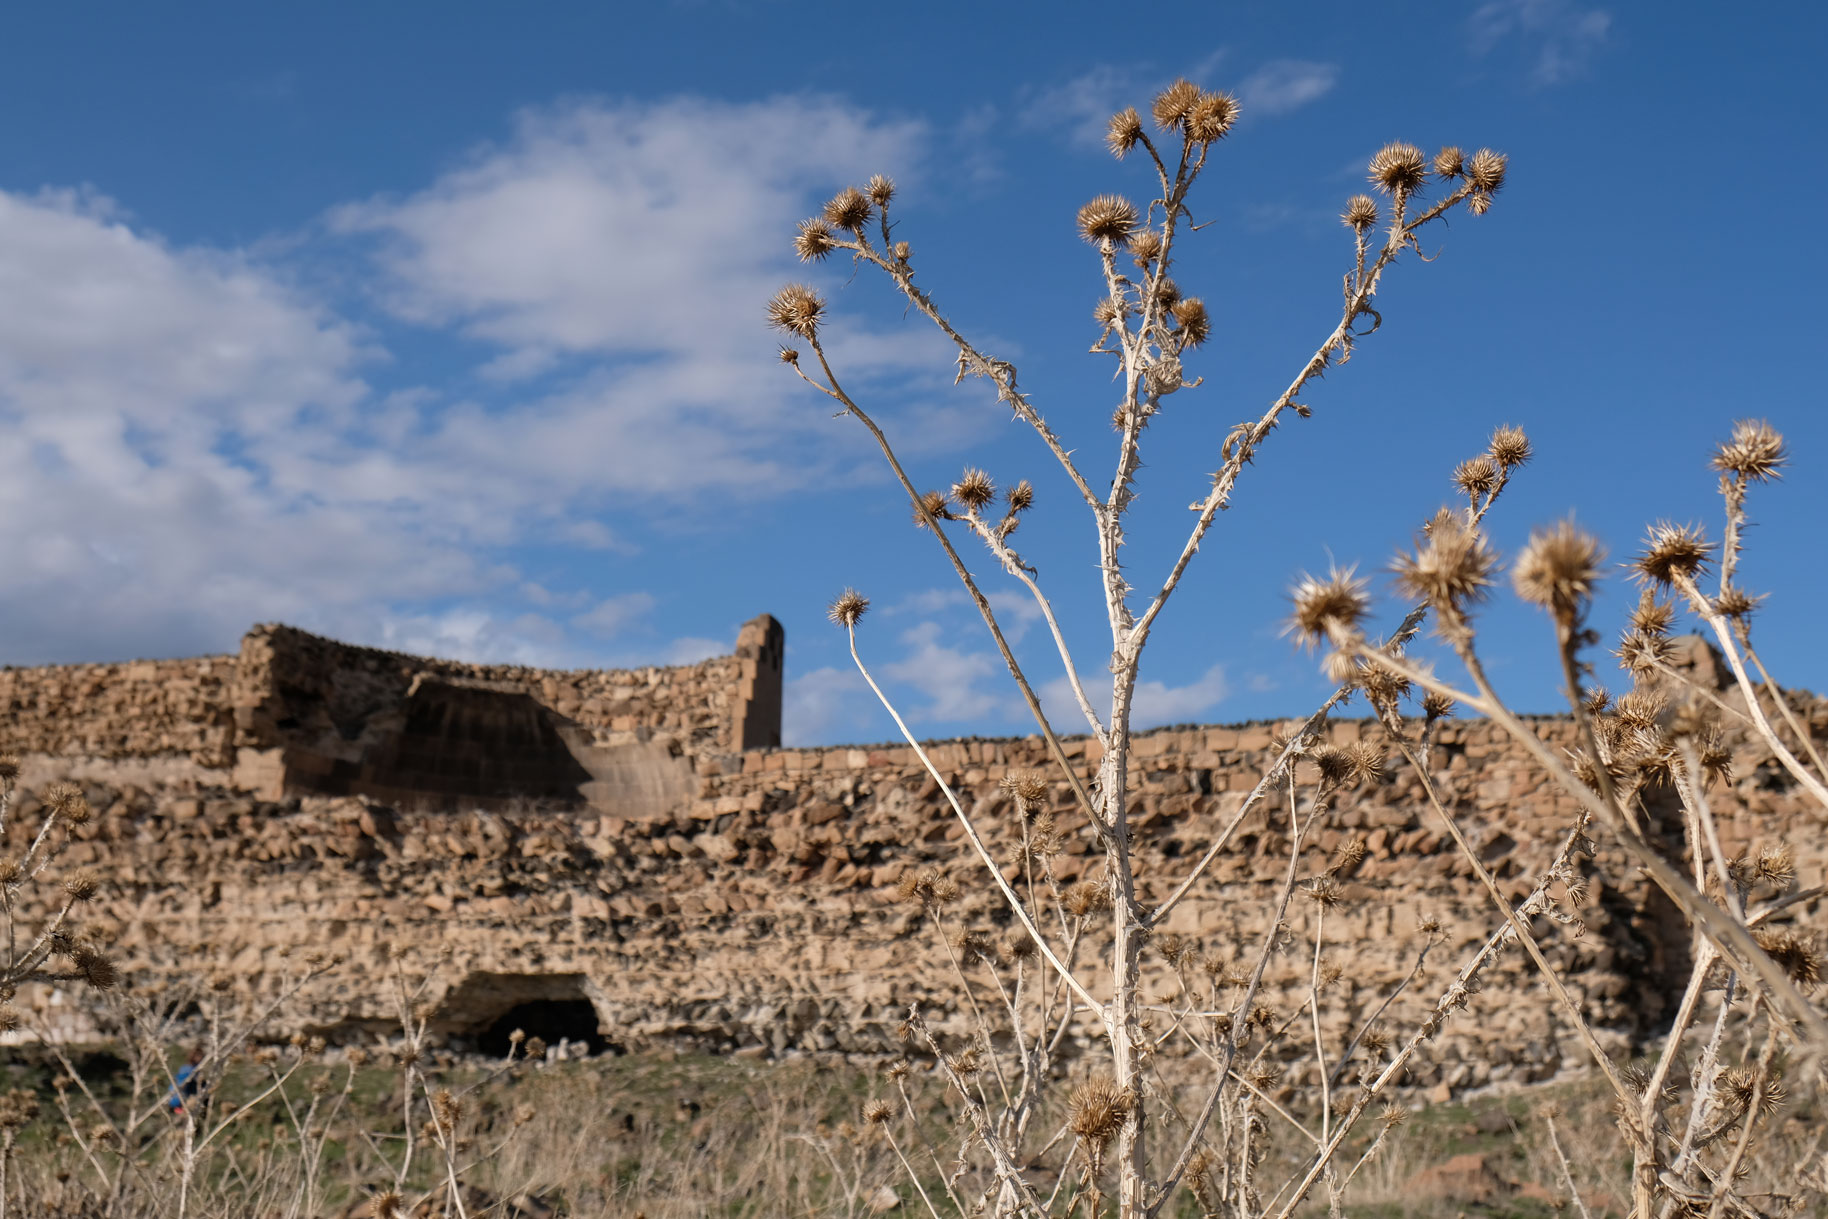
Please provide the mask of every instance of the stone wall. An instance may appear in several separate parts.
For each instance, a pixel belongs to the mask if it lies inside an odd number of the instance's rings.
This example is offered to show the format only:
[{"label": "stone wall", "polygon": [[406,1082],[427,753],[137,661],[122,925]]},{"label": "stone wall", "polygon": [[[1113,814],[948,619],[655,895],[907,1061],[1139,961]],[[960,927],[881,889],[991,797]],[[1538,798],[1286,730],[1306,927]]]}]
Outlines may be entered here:
[{"label": "stone wall", "polygon": [[[766,678],[725,660],[641,675],[558,675],[535,696],[527,670],[427,667],[357,650],[325,651],[255,632],[276,654],[254,686],[274,693],[243,726],[245,751],[346,737],[337,720],[363,686],[346,672],[411,701],[414,684],[530,699],[548,723],[574,723],[577,751],[679,745],[666,781],[641,800],[499,805],[235,787],[233,772],[199,767],[147,779],[145,767],[84,777],[99,816],[80,831],[58,867],[96,867],[108,885],[97,913],[135,987],[190,987],[220,975],[235,992],[265,992],[308,951],[334,950],[348,960],[289,1007],[285,1025],[352,1040],[383,1035],[393,1014],[380,979],[398,950],[408,969],[431,976],[435,1026],[452,1038],[484,1046],[532,1010],[586,1005],[610,1045],[687,1044],[718,1052],[883,1051],[912,999],[929,1002],[941,1023],[963,1024],[946,954],[896,888],[910,870],[942,867],[964,887],[947,925],[997,932],[1009,921],[933,782],[907,747],[727,750],[746,731],[733,713],[721,739],[701,709],[714,704],[709,675],[735,672],[723,706],[738,707]],[[1312,876],[1346,837],[1363,837],[1368,854],[1347,879],[1344,905],[1328,916],[1330,955],[1346,972],[1325,1002],[1324,1023],[1336,1034],[1372,1010],[1415,965],[1425,919],[1439,919],[1448,939],[1430,957],[1430,976],[1390,1009],[1385,1025],[1402,1030],[1497,922],[1481,889],[1421,799],[1417,777],[1395,758],[1382,781],[1341,798],[1300,864]],[[1677,921],[1605,842],[1586,866],[1592,891],[1582,932],[1541,919],[1541,938],[1614,1046],[1637,1046],[1660,1029],[1689,945]],[[1271,760],[1274,736],[1292,724],[1165,730],[1138,739],[1133,770],[1138,883],[1151,898],[1168,893]],[[1442,724],[1432,763],[1480,855],[1514,894],[1530,886],[1568,826],[1574,807],[1495,726],[1477,720]],[[1581,1059],[1525,958],[1503,956],[1409,1081],[1439,1088],[1545,1079]],[[1264,910],[1288,864],[1281,806],[1251,817],[1165,928],[1219,963],[1246,959],[1268,930]],[[1805,877],[1828,869],[1821,819],[1760,747],[1738,741],[1732,782],[1712,793],[1729,854],[1781,835],[1795,843]],[[1038,740],[938,742],[930,754],[1008,858],[1020,825],[997,783],[1009,770],[1046,769]],[[1064,840],[1054,868],[1062,882],[1095,874],[1102,857],[1058,781],[1051,797]],[[1305,952],[1276,957],[1265,1002],[1291,1009],[1306,985]],[[1336,720],[1329,732],[1340,743],[1379,733],[1364,721]],[[1542,719],[1532,726],[1556,748],[1572,743],[1566,722]],[[1097,745],[1078,739],[1068,749],[1087,778],[1096,771]],[[1785,916],[1818,928],[1828,912],[1819,896]],[[771,619],[750,632],[760,661],[778,631]],[[23,833],[35,800],[27,790],[8,832]],[[1817,735],[1828,740],[1828,701],[1809,707]],[[1157,996],[1169,1000],[1178,982],[1157,966]],[[663,707],[669,686],[703,702]],[[1305,906],[1290,916],[1298,940],[1308,928]]]}]

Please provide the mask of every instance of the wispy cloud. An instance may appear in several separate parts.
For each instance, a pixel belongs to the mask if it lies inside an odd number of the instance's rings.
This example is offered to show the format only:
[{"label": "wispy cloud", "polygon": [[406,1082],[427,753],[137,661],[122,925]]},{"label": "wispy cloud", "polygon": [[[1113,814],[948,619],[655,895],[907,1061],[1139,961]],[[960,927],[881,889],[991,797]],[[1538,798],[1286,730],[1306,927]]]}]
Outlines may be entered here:
[{"label": "wispy cloud", "polygon": [[1468,19],[1467,32],[1475,54],[1487,55],[1502,44],[1514,41],[1529,62],[1528,74],[1532,82],[1543,87],[1559,84],[1585,74],[1610,33],[1612,18],[1607,9],[1584,9],[1564,0],[1489,0],[1478,7]]},{"label": "wispy cloud", "polygon": [[1335,64],[1295,59],[1278,59],[1265,64],[1242,81],[1237,90],[1244,113],[1272,116],[1288,113],[1317,100],[1333,89],[1340,76],[1340,67]]},{"label": "wispy cloud", "polygon": [[[366,642],[487,659],[585,659],[623,654],[631,630],[646,653],[668,648],[630,600],[578,604],[577,589],[533,583],[503,557],[527,541],[623,554],[659,505],[767,495],[860,468],[850,444],[776,367],[760,305],[795,270],[785,237],[826,192],[873,169],[910,173],[922,157],[923,129],[832,100],[802,97],[738,105],[691,99],[648,105],[577,102],[522,114],[514,133],[413,193],[336,208],[327,229],[277,236],[253,251],[172,244],[136,225],[126,208],[88,192],[0,193],[0,445],[9,473],[0,497],[17,527],[0,536],[0,609],[9,621],[6,661],[182,654],[227,646],[253,621],[284,620]],[[484,380],[375,386],[369,378],[396,374],[379,333],[298,286],[327,252],[343,258],[341,278],[406,324],[440,333]],[[889,332],[834,326],[831,347],[861,381],[927,373],[937,340],[919,327]],[[958,410],[910,405],[929,451],[969,434]]]}]

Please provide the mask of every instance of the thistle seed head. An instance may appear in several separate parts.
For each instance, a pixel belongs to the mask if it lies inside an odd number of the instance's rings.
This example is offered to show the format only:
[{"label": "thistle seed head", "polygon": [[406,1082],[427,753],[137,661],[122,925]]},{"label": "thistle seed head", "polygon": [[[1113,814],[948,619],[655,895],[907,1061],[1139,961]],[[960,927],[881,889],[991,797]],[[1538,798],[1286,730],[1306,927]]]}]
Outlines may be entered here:
[{"label": "thistle seed head", "polygon": [[1794,849],[1790,843],[1781,841],[1762,846],[1757,854],[1754,869],[1754,876],[1757,881],[1770,886],[1779,892],[1784,892],[1794,887],[1797,877]]},{"label": "thistle seed head", "polygon": [[1203,92],[1186,117],[1186,130],[1190,139],[1200,144],[1210,144],[1224,137],[1235,122],[1239,109],[1237,100],[1225,92]]},{"label": "thistle seed head", "polygon": [[70,956],[76,971],[83,981],[95,989],[106,991],[114,988],[118,980],[118,971],[112,960],[98,950],[87,944],[81,944],[74,948]]},{"label": "thistle seed head", "polygon": [[1659,728],[1661,717],[1667,709],[1667,699],[1658,691],[1642,689],[1634,689],[1618,699],[1615,714],[1618,722],[1627,727],[1642,732],[1649,732]]},{"label": "thistle seed head", "polygon": [[1648,532],[1645,551],[1635,562],[1640,578],[1657,587],[1665,587],[1677,579],[1691,579],[1699,574],[1709,560],[1711,548],[1699,526],[1679,526],[1660,521]]},{"label": "thistle seed head", "polygon": [[1152,113],[1157,126],[1163,130],[1168,130],[1185,121],[1199,103],[1204,92],[1186,78],[1180,78],[1166,88],[1153,100]]},{"label": "thistle seed head", "polygon": [[1039,808],[1046,800],[1050,792],[1050,786],[1045,776],[1036,771],[1021,771],[1007,773],[999,782],[1000,788],[1018,801],[1025,812],[1031,812]]},{"label": "thistle seed head", "polygon": [[47,785],[40,797],[53,814],[75,824],[87,823],[91,815],[90,807],[81,787],[75,783],[60,781]]},{"label": "thistle seed head", "polygon": [[1371,741],[1359,741],[1344,747],[1351,766],[1351,776],[1354,782],[1361,785],[1379,783],[1385,775],[1386,756],[1382,747]]},{"label": "thistle seed head", "polygon": [[866,612],[870,604],[868,598],[851,588],[847,588],[828,606],[828,616],[833,623],[851,630]]},{"label": "thistle seed head", "polygon": [[1095,246],[1107,241],[1115,248],[1126,245],[1138,222],[1138,214],[1135,205],[1118,195],[1101,195],[1089,201],[1079,209],[1077,223],[1082,237]]},{"label": "thistle seed head", "polygon": [[854,187],[847,187],[824,205],[823,218],[835,228],[859,232],[870,218],[873,210],[870,198]]},{"label": "thistle seed head", "polygon": [[1523,428],[1507,424],[1495,430],[1491,438],[1488,451],[1491,458],[1507,470],[1526,464],[1532,456],[1532,448]]},{"label": "thistle seed head", "polygon": [[1749,482],[1764,482],[1781,477],[1781,469],[1788,459],[1783,437],[1765,420],[1738,420],[1734,425],[1731,439],[1717,447],[1712,463],[1717,470],[1739,476]]},{"label": "thistle seed head", "polygon": [[890,202],[894,193],[894,183],[887,175],[875,174],[869,180],[867,184],[867,191],[870,198],[878,207],[886,207]]},{"label": "thistle seed head", "polygon": [[1111,1078],[1100,1076],[1087,1080],[1073,1090],[1068,1099],[1068,1126],[1077,1137],[1096,1152],[1102,1152],[1123,1128],[1134,1105],[1135,1097],[1128,1089],[1120,1088]]},{"label": "thistle seed head", "polygon": [[929,868],[916,873],[904,874],[898,886],[898,895],[902,901],[920,904],[929,911],[937,910],[957,898],[959,891],[957,883],[937,869]]},{"label": "thistle seed head", "polygon": [[1069,912],[1078,917],[1085,917],[1097,912],[1112,909],[1112,898],[1107,885],[1096,881],[1086,880],[1076,883],[1067,889],[1063,897],[1063,903]]},{"label": "thistle seed head", "polygon": [[1653,636],[1663,636],[1668,634],[1673,623],[1675,612],[1673,603],[1668,600],[1657,600],[1646,590],[1630,619],[1630,630]]},{"label": "thistle seed head", "polygon": [[1760,947],[1800,986],[1813,988],[1822,981],[1823,957],[1819,944],[1811,937],[1792,929],[1757,930],[1755,935]]},{"label": "thistle seed head", "polygon": [[1482,454],[1459,464],[1453,474],[1453,480],[1462,491],[1475,501],[1491,492],[1497,487],[1500,475],[1500,467],[1490,456]]},{"label": "thistle seed head", "polygon": [[986,472],[979,468],[968,467],[951,489],[952,497],[971,511],[977,511],[994,500],[996,496],[995,486]]},{"label": "thistle seed head", "polygon": [[1210,334],[1210,318],[1201,298],[1182,298],[1172,306],[1172,315],[1179,327],[1184,347],[1197,347],[1204,343]]},{"label": "thistle seed head", "polygon": [[948,507],[948,502],[944,493],[937,491],[929,491],[922,496],[913,513],[914,524],[921,528],[935,527],[935,521],[956,519]]},{"label": "thistle seed head", "polygon": [[406,1213],[404,1199],[396,1190],[387,1189],[373,1198],[369,1204],[368,1211],[372,1219],[402,1219]]},{"label": "thistle seed head", "polygon": [[821,261],[837,248],[837,238],[829,222],[820,216],[801,221],[794,242],[794,250],[801,260],[807,262]]},{"label": "thistle seed head", "polygon": [[1444,146],[1436,155],[1433,162],[1433,170],[1436,176],[1444,180],[1454,180],[1464,173],[1464,154],[1458,146]]},{"label": "thistle seed head", "polygon": [[1360,233],[1365,233],[1378,223],[1378,207],[1374,197],[1364,194],[1357,194],[1350,197],[1341,216],[1342,223]]},{"label": "thistle seed head", "polygon": [[801,284],[789,284],[780,290],[770,301],[767,310],[767,319],[770,325],[810,340],[815,337],[825,302],[811,287]]},{"label": "thistle seed head", "polygon": [[1310,752],[1308,758],[1316,766],[1324,783],[1329,786],[1337,786],[1342,784],[1352,775],[1352,762],[1344,749],[1329,745],[1324,745]]},{"label": "thistle seed head", "polygon": [[1008,509],[1011,514],[1018,514],[1032,507],[1034,500],[1034,489],[1028,480],[1024,479],[1007,489],[1005,496]]},{"label": "thistle seed head", "polygon": [[1565,520],[1550,528],[1536,530],[1518,558],[1513,569],[1513,583],[1520,597],[1549,610],[1560,623],[1573,623],[1585,613],[1599,579],[1599,566],[1606,554],[1602,545],[1591,535],[1579,529],[1571,520]]},{"label": "thistle seed head", "polygon": [[1744,621],[1756,610],[1763,600],[1763,596],[1753,596],[1738,587],[1730,587],[1713,600],[1713,606],[1716,612],[1727,618]]},{"label": "thistle seed head", "polygon": [[1454,513],[1443,510],[1418,539],[1414,553],[1400,556],[1393,567],[1400,585],[1410,594],[1424,599],[1438,611],[1456,616],[1485,596],[1498,560],[1483,536]]},{"label": "thistle seed head", "polygon": [[1341,904],[1344,899],[1344,890],[1332,876],[1328,875],[1316,879],[1308,883],[1303,890],[1303,895],[1322,909],[1331,909]]},{"label": "thistle seed head", "polygon": [[893,1110],[887,1102],[879,1098],[872,1098],[863,1105],[861,1117],[867,1126],[879,1126],[888,1123],[893,1118]]},{"label": "thistle seed head", "polygon": [[87,902],[94,898],[100,887],[100,876],[92,869],[82,869],[65,878],[63,882],[63,890],[73,902]]},{"label": "thistle seed head", "polygon": [[1507,157],[1486,148],[1480,148],[1466,165],[1466,178],[1474,188],[1489,201],[1489,197],[1497,192],[1504,184],[1507,168]]},{"label": "thistle seed head", "polygon": [[1492,196],[1486,193],[1475,191],[1466,198],[1466,206],[1469,212],[1476,216],[1482,216],[1489,210],[1493,202]]},{"label": "thistle seed head", "polygon": [[1437,692],[1429,692],[1424,697],[1422,705],[1425,718],[1431,721],[1451,716],[1455,706],[1453,698]]},{"label": "thistle seed head", "polygon": [[1324,579],[1305,574],[1292,591],[1293,610],[1289,629],[1305,641],[1312,643],[1326,640],[1334,629],[1354,634],[1369,611],[1368,581],[1354,574],[1355,569],[1332,567]]},{"label": "thistle seed head", "polygon": [[1153,228],[1145,228],[1133,235],[1128,246],[1137,266],[1144,269],[1160,255],[1162,248],[1162,238]]},{"label": "thistle seed head", "polygon": [[1373,156],[1369,164],[1369,180],[1381,190],[1391,194],[1409,194],[1420,188],[1426,179],[1427,159],[1421,149],[1407,142],[1393,142],[1386,145]]},{"label": "thistle seed head", "polygon": [[0,753],[0,784],[10,785],[17,779],[20,772],[20,761],[14,753]]},{"label": "thistle seed head", "polygon": [[1355,836],[1338,846],[1327,872],[1334,875],[1348,874],[1368,857],[1368,845],[1365,839]]},{"label": "thistle seed head", "polygon": [[1759,1117],[1769,1117],[1784,1105],[1787,1099],[1787,1092],[1775,1074],[1767,1079],[1757,1067],[1727,1069],[1720,1078],[1719,1089],[1734,1109],[1743,1114],[1757,1105]]},{"label": "thistle seed head", "polygon": [[1124,315],[1125,311],[1123,302],[1108,297],[1100,299],[1095,306],[1093,317],[1103,330],[1109,330],[1118,326]]},{"label": "thistle seed head", "polygon": [[1141,119],[1135,108],[1130,107],[1113,115],[1109,121],[1106,138],[1107,146],[1117,159],[1123,159],[1141,138],[1143,131]]}]

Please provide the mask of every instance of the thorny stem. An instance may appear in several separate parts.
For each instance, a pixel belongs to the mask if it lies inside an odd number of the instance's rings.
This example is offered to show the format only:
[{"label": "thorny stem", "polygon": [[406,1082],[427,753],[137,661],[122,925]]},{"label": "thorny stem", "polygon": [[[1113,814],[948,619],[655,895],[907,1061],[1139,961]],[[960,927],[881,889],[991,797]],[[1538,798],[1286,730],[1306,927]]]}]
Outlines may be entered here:
[{"label": "thorny stem", "polygon": [[1727,959],[1757,976],[1786,1017],[1803,1027],[1812,1057],[1828,1048],[1828,1023],[1799,992],[1779,967],[1759,947],[1742,924],[1732,921],[1632,830],[1624,814],[1592,791],[1521,721],[1496,697],[1475,658],[1466,657],[1479,694],[1463,691],[1389,653],[1370,647],[1362,638],[1350,637],[1336,641],[1364,658],[1431,691],[1443,694],[1490,717],[1513,739],[1522,744],[1559,785],[1611,829],[1631,859],[1703,931]]},{"label": "thorny stem", "polygon": [[[936,519],[930,523],[935,536],[988,626],[1001,656],[1031,711],[1055,760],[1094,827],[1108,843],[1110,832],[1044,713],[1040,703],[1009,646],[989,603]],[[801,377],[840,403],[871,433],[916,511],[925,514],[920,495],[908,477],[881,429],[840,386],[816,337],[810,340],[828,384],[822,385],[800,372]]]},{"label": "thorny stem", "polygon": [[936,768],[925,750],[876,682],[857,652],[854,626],[848,630],[851,655],[855,664],[929,774],[939,786],[958,818],[969,841],[1000,890],[1010,908],[1043,955],[1073,992],[1092,1010],[1101,1013],[1107,1011],[1072,974],[1070,970],[1057,956],[1006,879],[950,785]]}]

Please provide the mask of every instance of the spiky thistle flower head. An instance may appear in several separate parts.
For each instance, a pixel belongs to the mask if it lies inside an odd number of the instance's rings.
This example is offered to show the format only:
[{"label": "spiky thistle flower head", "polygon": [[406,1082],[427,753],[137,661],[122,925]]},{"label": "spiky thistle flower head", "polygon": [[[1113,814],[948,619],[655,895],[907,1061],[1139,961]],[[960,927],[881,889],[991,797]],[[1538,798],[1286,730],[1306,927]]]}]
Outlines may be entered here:
[{"label": "spiky thistle flower head", "polygon": [[1369,612],[1368,581],[1355,575],[1355,567],[1331,567],[1325,579],[1305,574],[1291,592],[1293,607],[1289,630],[1310,644],[1327,640],[1335,629],[1354,634]]},{"label": "spiky thistle flower head", "polygon": [[1026,812],[1039,808],[1046,800],[1050,792],[1050,787],[1045,775],[1035,771],[1013,771],[1003,776],[999,783],[1002,790],[1018,801]]},{"label": "spiky thistle flower head", "polygon": [[1488,148],[1480,148],[1466,164],[1466,177],[1475,190],[1488,198],[1496,193],[1504,184],[1508,161],[1507,157]]},{"label": "spiky thistle flower head", "polygon": [[1756,1105],[1759,1117],[1767,1117],[1773,1114],[1787,1102],[1787,1092],[1776,1073],[1767,1075],[1757,1067],[1729,1068],[1720,1076],[1719,1089],[1733,1109],[1744,1115]]},{"label": "spiky thistle flower head", "polygon": [[1373,741],[1361,741],[1348,744],[1344,749],[1350,762],[1353,782],[1360,784],[1372,784],[1380,782],[1385,775],[1386,757],[1384,749]]},{"label": "spiky thistle flower head", "polygon": [[1785,840],[1762,845],[1756,856],[1754,868],[1754,879],[1780,892],[1785,892],[1793,888],[1797,880],[1796,857],[1794,847]]},{"label": "spiky thistle flower head", "polygon": [[1424,696],[1422,706],[1426,720],[1434,720],[1451,716],[1455,706],[1454,700],[1447,695],[1431,691]]},{"label": "spiky thistle flower head", "polygon": [[48,785],[41,794],[41,800],[52,814],[73,824],[84,824],[91,818],[91,810],[83,789],[75,783],[59,780]]},{"label": "spiky thistle flower head", "polygon": [[1102,1152],[1123,1128],[1135,1103],[1135,1096],[1109,1077],[1099,1076],[1084,1081],[1071,1092],[1068,1101],[1068,1128],[1093,1151]]},{"label": "spiky thistle flower head", "polygon": [[1697,577],[1709,560],[1712,549],[1700,527],[1659,522],[1647,534],[1645,551],[1634,562],[1641,579],[1655,586],[1664,587],[1679,579],[1685,580]]},{"label": "spiky thistle flower head", "polygon": [[1158,127],[1165,131],[1171,129],[1187,120],[1201,100],[1204,91],[1187,79],[1181,77],[1157,95],[1152,105],[1152,113]]},{"label": "spiky thistle flower head", "polygon": [[830,223],[822,217],[812,217],[801,222],[794,243],[794,249],[801,261],[812,262],[821,261],[837,248],[838,239]]},{"label": "spiky thistle flower head", "polygon": [[1349,198],[1341,217],[1342,223],[1356,231],[1362,233],[1367,231],[1378,223],[1378,207],[1374,198],[1366,194],[1355,194]]},{"label": "spiky thistle flower head", "polygon": [[1712,460],[1714,467],[1722,472],[1736,475],[1750,482],[1764,482],[1781,477],[1781,469],[1788,459],[1783,437],[1767,421],[1746,419],[1735,422],[1731,438],[1719,445]]},{"label": "spiky thistle flower head", "polygon": [[1498,559],[1482,534],[1456,514],[1444,509],[1430,522],[1411,553],[1399,556],[1393,568],[1399,583],[1409,594],[1423,598],[1440,613],[1458,616],[1486,595]]},{"label": "spiky thistle flower head", "polygon": [[952,497],[971,511],[977,511],[995,499],[996,489],[989,475],[981,468],[967,467],[951,490]]},{"label": "spiky thistle flower head", "polygon": [[944,493],[934,490],[923,494],[914,510],[913,518],[916,525],[923,528],[936,527],[936,521],[956,519],[949,508],[947,498]]},{"label": "spiky thistle flower head", "polygon": [[864,1103],[861,1113],[863,1121],[869,1126],[880,1126],[889,1122],[893,1116],[893,1109],[886,1101],[879,1098],[872,1098]]},{"label": "spiky thistle flower head", "polygon": [[797,283],[784,286],[770,301],[767,308],[767,321],[774,327],[810,340],[815,337],[825,305],[824,300],[809,286]]},{"label": "spiky thistle flower head", "polygon": [[1109,241],[1113,247],[1124,247],[1139,221],[1136,206],[1123,197],[1115,195],[1101,195],[1090,200],[1079,209],[1077,223],[1082,236],[1094,246]]},{"label": "spiky thistle flower head", "polygon": [[1433,170],[1436,176],[1444,180],[1454,180],[1464,173],[1464,154],[1458,146],[1443,146],[1436,155],[1433,161]]},{"label": "spiky thistle flower head", "polygon": [[1029,480],[1023,479],[1007,489],[1005,495],[1008,511],[1012,514],[1018,514],[1031,508],[1034,502],[1034,489]]},{"label": "spiky thistle flower head", "polygon": [[1369,849],[1365,838],[1354,836],[1339,844],[1327,871],[1333,875],[1348,874],[1368,857]]},{"label": "spiky thistle flower head", "polygon": [[1821,982],[1823,974],[1823,956],[1819,945],[1813,937],[1791,928],[1779,929],[1761,929],[1755,932],[1755,937],[1760,946],[1785,972],[1799,986],[1812,988]]},{"label": "spiky thistle flower head", "polygon": [[1117,159],[1123,159],[1142,137],[1143,128],[1140,116],[1134,107],[1129,107],[1113,115],[1109,121],[1106,137],[1107,146]]},{"label": "spiky thistle flower head", "polygon": [[879,207],[886,207],[890,202],[893,196],[895,188],[892,179],[882,174],[874,174],[867,183],[867,192],[873,203]]},{"label": "spiky thistle flower head", "polygon": [[1498,485],[1501,467],[1488,455],[1482,454],[1459,464],[1453,472],[1453,481],[1469,498],[1476,500],[1491,493]]},{"label": "spiky thistle flower head", "polygon": [[1331,875],[1316,878],[1303,888],[1303,895],[1321,909],[1331,909],[1341,904],[1344,900],[1344,890]]},{"label": "spiky thistle flower head", "polygon": [[1427,168],[1427,158],[1421,149],[1410,143],[1397,141],[1387,144],[1374,155],[1369,163],[1369,180],[1381,190],[1391,194],[1406,194],[1414,192],[1425,183]]},{"label": "spiky thistle flower head", "polygon": [[1323,745],[1311,751],[1307,756],[1319,772],[1322,782],[1329,786],[1341,786],[1352,774],[1351,760],[1344,749],[1333,745]]},{"label": "spiky thistle flower head", "polygon": [[405,1202],[400,1193],[393,1189],[387,1189],[375,1196],[369,1203],[368,1212],[372,1219],[403,1219],[406,1213]]},{"label": "spiky thistle flower head", "polygon": [[1185,126],[1189,139],[1202,144],[1210,144],[1224,137],[1235,123],[1239,110],[1237,99],[1224,91],[1202,92],[1186,117]]},{"label": "spiky thistle flower head", "polygon": [[1180,332],[1184,347],[1197,347],[1204,343],[1210,334],[1210,319],[1203,301],[1196,297],[1185,297],[1175,302],[1171,311]]},{"label": "spiky thistle flower head", "polygon": [[1527,464],[1532,455],[1532,448],[1523,428],[1505,423],[1495,430],[1489,444],[1488,453],[1493,460],[1507,470]]},{"label": "spiky thistle flower head", "polygon": [[65,878],[62,886],[67,896],[74,902],[87,902],[95,897],[100,887],[100,877],[93,869],[80,869]]},{"label": "spiky thistle flower head", "polygon": [[1578,528],[1571,520],[1564,520],[1552,527],[1534,531],[1528,544],[1519,555],[1513,570],[1513,583],[1521,598],[1549,610],[1559,622],[1571,623],[1583,615],[1599,579],[1599,567],[1605,556],[1604,547],[1591,535]]},{"label": "spiky thistle flower head", "polygon": [[854,186],[845,188],[824,205],[823,217],[834,227],[855,232],[861,230],[871,217],[873,208],[870,198]]},{"label": "spiky thistle flower head", "polygon": [[854,589],[848,587],[828,606],[828,618],[835,624],[848,629],[853,629],[869,607],[869,599]]},{"label": "spiky thistle flower head", "polygon": [[1085,880],[1076,883],[1067,889],[1063,897],[1063,903],[1069,912],[1077,917],[1086,917],[1094,913],[1111,909],[1113,904],[1109,886],[1097,881]]},{"label": "spiky thistle flower head", "polygon": [[1163,247],[1162,239],[1154,228],[1145,228],[1132,235],[1129,244],[1129,248],[1138,268],[1145,268],[1159,256]]}]

